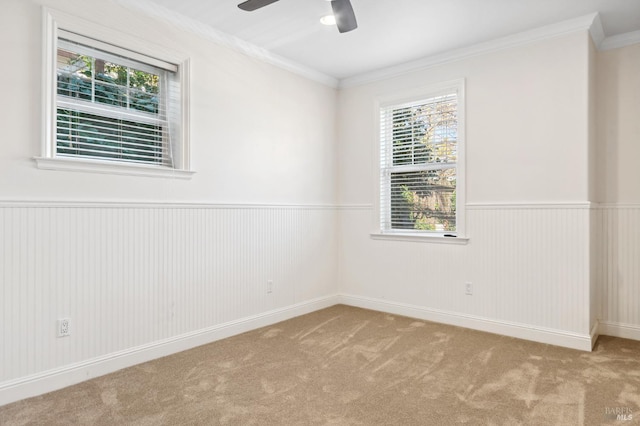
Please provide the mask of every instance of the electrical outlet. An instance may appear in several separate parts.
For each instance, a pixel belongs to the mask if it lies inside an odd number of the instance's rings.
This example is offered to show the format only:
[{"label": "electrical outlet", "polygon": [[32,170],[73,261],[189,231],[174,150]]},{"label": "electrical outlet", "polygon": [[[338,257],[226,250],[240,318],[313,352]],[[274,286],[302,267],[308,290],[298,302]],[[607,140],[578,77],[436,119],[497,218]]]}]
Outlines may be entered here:
[{"label": "electrical outlet", "polygon": [[58,320],[57,325],[58,333],[58,337],[63,337],[72,335],[71,334],[71,319],[69,318],[63,318]]},{"label": "electrical outlet", "polygon": [[266,292],[268,293],[272,293],[273,291],[273,280],[268,280],[267,283]]},{"label": "electrical outlet", "polygon": [[473,295],[473,286],[472,282],[465,282],[465,294],[468,295]]}]

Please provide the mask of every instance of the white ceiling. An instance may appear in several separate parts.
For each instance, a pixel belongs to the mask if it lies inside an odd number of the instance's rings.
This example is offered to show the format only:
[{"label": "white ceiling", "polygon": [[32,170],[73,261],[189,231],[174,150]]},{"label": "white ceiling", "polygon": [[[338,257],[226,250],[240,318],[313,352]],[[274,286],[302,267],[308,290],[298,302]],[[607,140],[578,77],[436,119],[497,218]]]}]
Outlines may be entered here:
[{"label": "white ceiling", "polygon": [[436,55],[567,20],[599,12],[605,36],[609,37],[640,30],[640,0],[351,0],[360,27],[352,32],[340,34],[335,27],[322,26],[318,20],[332,10],[328,0],[282,0],[253,12],[245,12],[236,7],[242,0],[149,0],[155,4],[261,48],[288,60],[337,79],[343,79],[387,67]]}]

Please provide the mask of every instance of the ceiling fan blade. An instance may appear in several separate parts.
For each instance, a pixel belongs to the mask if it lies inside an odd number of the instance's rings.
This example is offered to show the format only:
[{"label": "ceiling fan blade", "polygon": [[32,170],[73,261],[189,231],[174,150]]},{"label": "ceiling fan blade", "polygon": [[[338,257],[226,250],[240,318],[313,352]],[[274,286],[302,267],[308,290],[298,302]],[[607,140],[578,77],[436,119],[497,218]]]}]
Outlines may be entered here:
[{"label": "ceiling fan blade", "polygon": [[350,0],[332,0],[331,3],[334,15],[336,20],[336,24],[340,33],[343,33],[351,31],[357,28],[357,23],[353,9]]},{"label": "ceiling fan blade", "polygon": [[253,11],[278,1],[279,0],[248,0],[238,5],[239,8],[246,11]]}]

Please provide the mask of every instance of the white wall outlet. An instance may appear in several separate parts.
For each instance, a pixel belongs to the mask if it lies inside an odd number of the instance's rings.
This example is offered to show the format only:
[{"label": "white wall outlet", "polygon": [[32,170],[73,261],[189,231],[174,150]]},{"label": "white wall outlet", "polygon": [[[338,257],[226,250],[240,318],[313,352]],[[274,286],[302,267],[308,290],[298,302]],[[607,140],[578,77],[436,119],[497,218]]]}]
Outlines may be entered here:
[{"label": "white wall outlet", "polygon": [[273,280],[268,280],[267,283],[266,292],[268,293],[272,293],[273,291]]},{"label": "white wall outlet", "polygon": [[58,337],[63,337],[72,335],[71,334],[71,319],[69,318],[62,318],[57,321],[57,325]]},{"label": "white wall outlet", "polygon": [[473,295],[473,286],[472,282],[465,282],[465,294],[468,295]]}]

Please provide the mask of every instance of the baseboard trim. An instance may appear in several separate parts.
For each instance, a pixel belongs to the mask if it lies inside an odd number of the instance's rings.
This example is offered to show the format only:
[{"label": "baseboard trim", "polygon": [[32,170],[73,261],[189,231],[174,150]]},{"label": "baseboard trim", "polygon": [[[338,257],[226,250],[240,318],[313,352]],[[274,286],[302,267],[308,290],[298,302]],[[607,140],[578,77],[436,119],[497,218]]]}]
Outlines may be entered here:
[{"label": "baseboard trim", "polygon": [[604,321],[600,321],[598,330],[600,335],[604,335],[609,336],[629,339],[636,340],[640,340],[640,326],[636,325],[613,322]]},{"label": "baseboard trim", "polygon": [[104,356],[10,381],[0,383],[0,406],[53,391],[148,361],[173,354],[229,337],[329,307],[339,303],[339,295],[331,295],[277,309],[210,327]]},{"label": "baseboard trim", "polygon": [[589,334],[581,334],[504,321],[499,321],[481,317],[433,309],[401,303],[352,295],[343,295],[338,296],[342,304],[420,319],[502,335],[585,351],[591,351],[593,336]]},{"label": "baseboard trim", "polygon": [[581,334],[511,322],[493,320],[486,318],[379,299],[343,294],[336,294],[307,301],[221,324],[104,356],[10,381],[0,383],[0,406],[53,391],[161,357],[166,356],[322,309],[338,304],[342,304],[446,324],[585,351],[591,351],[600,335],[640,340],[640,326],[604,321],[596,321],[589,334]]}]

